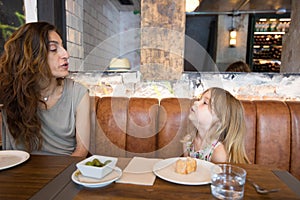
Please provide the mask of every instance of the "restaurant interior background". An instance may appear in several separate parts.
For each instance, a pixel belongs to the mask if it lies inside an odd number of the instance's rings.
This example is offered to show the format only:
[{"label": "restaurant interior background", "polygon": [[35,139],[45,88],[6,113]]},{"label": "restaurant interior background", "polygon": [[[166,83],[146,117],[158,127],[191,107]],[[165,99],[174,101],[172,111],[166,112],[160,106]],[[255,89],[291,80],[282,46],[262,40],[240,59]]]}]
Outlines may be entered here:
[{"label": "restaurant interior background", "polygon": [[[299,31],[299,21],[299,2],[295,0],[269,0],[265,1],[253,0],[202,0],[199,7],[193,13],[184,13],[185,4],[179,1],[165,0],[126,0],[58,0],[48,1],[44,0],[8,1],[2,1],[1,16],[1,24],[3,28],[3,15],[11,11],[2,7],[7,3],[24,3],[24,22],[39,21],[45,20],[54,23],[60,28],[71,56],[70,61],[70,77],[90,87],[91,95],[105,96],[152,97],[185,97],[190,98],[198,95],[206,88],[216,86],[225,88],[241,99],[274,99],[299,101],[300,93],[298,86],[300,82],[299,65],[295,65],[295,55],[299,54],[299,48],[294,48],[281,54],[281,64],[280,71],[272,72],[268,70],[258,72],[254,71],[250,50],[253,51],[254,37],[250,38],[257,27],[252,23],[255,17],[263,14],[278,18],[283,17],[291,19],[289,26],[283,31],[292,39],[296,38],[295,32]],[[241,59],[250,64],[253,73],[224,73],[225,68],[230,64]],[[164,44],[165,52],[145,52],[145,45],[151,40],[157,39],[158,35]],[[123,58],[128,59],[131,68],[124,70],[110,70],[110,64],[113,58]],[[236,47],[229,46],[229,30],[233,28],[237,29]],[[161,56],[164,61],[153,66],[145,62],[154,58],[156,56]],[[294,47],[300,42],[288,42],[286,37],[282,37],[282,49],[291,47],[284,45],[292,43]],[[155,33],[156,37],[143,37],[147,31]],[[16,25],[23,21],[16,17],[12,20]],[[144,25],[155,25],[155,31]],[[193,64],[193,70],[186,66],[188,62]],[[124,5],[131,1],[134,5]],[[282,60],[289,57],[289,62]],[[168,38],[163,37],[166,31]],[[158,46],[147,46],[154,49]],[[143,54],[148,58],[143,60]],[[193,45],[188,45],[191,40]],[[149,14],[147,10],[154,12]],[[183,31],[185,37],[181,37]]]}]

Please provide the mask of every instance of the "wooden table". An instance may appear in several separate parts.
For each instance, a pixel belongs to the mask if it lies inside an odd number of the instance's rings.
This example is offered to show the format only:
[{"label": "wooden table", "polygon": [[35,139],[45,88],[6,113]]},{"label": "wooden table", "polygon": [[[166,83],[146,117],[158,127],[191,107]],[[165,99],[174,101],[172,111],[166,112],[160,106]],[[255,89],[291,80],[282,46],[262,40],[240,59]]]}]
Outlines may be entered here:
[{"label": "wooden table", "polygon": [[[37,156],[31,155],[30,159],[21,165],[8,169],[0,171],[0,199],[51,199],[78,199],[76,200],[87,199],[168,199],[214,199],[210,191],[210,185],[194,186],[190,186],[180,185],[168,182],[157,177],[153,186],[145,186],[128,184],[114,183],[102,188],[86,188],[73,183],[70,177],[76,168],[74,164],[82,159],[80,158],[62,156]],[[298,185],[293,184],[295,188],[300,188],[300,184],[298,180],[294,178],[288,173],[284,171],[278,171],[274,172],[269,168],[256,165],[239,165],[247,170],[247,177],[266,187],[272,187],[281,188],[280,192],[264,195],[257,194],[252,186],[246,182],[244,199],[300,199],[300,198],[291,188],[287,186],[283,180],[292,181]],[[124,169],[130,160],[125,158],[120,158],[117,164],[120,168]]]},{"label": "wooden table", "polygon": [[28,199],[40,190],[51,181],[59,174],[63,173],[64,170],[73,163],[82,160],[82,158],[79,158],[67,156],[45,156],[31,155],[29,159],[26,162],[14,167],[3,170],[0,171],[0,200],[4,200],[15,199],[13,200],[22,199]]}]

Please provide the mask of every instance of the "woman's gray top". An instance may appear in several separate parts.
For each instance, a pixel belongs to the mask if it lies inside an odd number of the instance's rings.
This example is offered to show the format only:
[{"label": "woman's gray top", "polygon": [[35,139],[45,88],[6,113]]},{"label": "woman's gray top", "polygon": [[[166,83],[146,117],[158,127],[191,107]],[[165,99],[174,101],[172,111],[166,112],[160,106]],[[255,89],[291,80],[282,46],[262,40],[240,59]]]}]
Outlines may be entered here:
[{"label": "woman's gray top", "polygon": [[[54,106],[47,110],[41,109],[38,110],[42,125],[41,126],[41,131],[43,139],[42,150],[31,152],[33,154],[60,155],[70,155],[75,150],[76,144],[76,132],[75,128],[76,110],[84,95],[88,90],[81,84],[70,79],[66,78],[64,81],[64,87],[63,92],[59,100]],[[2,132],[2,148],[7,150],[11,150],[15,149],[20,150],[25,150],[23,144],[16,144],[14,139],[10,133],[7,127],[5,112],[2,112],[3,121]]]}]

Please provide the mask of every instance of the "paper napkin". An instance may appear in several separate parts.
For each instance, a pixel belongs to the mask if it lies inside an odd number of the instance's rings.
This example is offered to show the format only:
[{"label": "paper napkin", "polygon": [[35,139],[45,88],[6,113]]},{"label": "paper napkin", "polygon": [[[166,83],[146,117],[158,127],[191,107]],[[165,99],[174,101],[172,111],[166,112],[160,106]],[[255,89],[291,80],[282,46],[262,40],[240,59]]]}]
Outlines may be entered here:
[{"label": "paper napkin", "polygon": [[141,185],[153,185],[156,177],[154,173],[152,171],[154,164],[163,159],[157,159],[138,157],[134,157],[129,163],[123,171],[123,173],[120,179],[115,182],[119,183],[123,183]]}]

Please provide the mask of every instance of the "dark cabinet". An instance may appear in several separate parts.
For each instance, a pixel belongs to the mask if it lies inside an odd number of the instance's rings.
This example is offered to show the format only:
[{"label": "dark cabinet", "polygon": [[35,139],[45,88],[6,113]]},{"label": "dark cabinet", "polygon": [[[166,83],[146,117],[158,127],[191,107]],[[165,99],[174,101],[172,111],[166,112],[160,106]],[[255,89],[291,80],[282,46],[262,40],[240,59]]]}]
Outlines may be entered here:
[{"label": "dark cabinet", "polygon": [[250,16],[249,31],[248,55],[247,56],[248,62],[253,72],[280,72],[281,60],[281,54],[284,34],[288,31],[290,23],[289,15],[253,15]]}]

